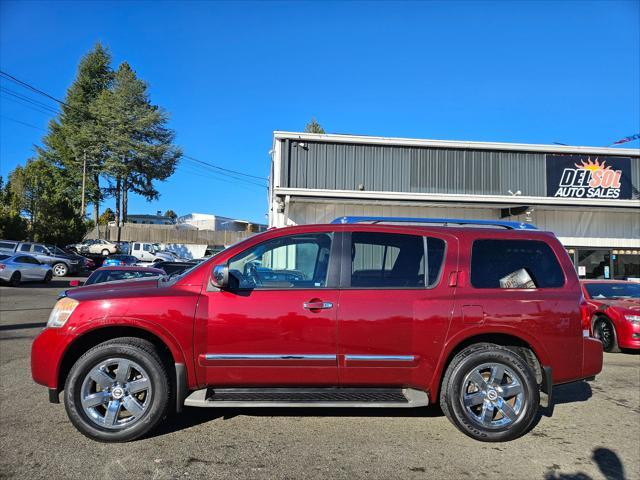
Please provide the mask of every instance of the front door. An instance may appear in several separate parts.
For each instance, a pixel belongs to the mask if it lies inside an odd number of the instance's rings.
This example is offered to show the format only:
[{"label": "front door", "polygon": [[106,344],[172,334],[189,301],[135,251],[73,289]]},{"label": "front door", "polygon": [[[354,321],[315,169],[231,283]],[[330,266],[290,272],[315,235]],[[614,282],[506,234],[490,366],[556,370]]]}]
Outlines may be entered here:
[{"label": "front door", "polygon": [[343,254],[342,285],[339,312],[339,372],[341,385],[398,386],[421,386],[431,378],[448,329],[453,305],[453,289],[446,280],[457,265],[457,240],[452,235],[440,234],[421,236],[405,234],[364,231],[354,231],[346,239],[345,248],[351,252],[351,258]]},{"label": "front door", "polygon": [[[198,306],[195,342],[198,362],[205,375],[205,382],[209,385],[335,385],[337,381],[337,328],[338,276],[333,251],[337,243],[332,232],[318,233],[279,236],[248,248],[228,261],[231,285],[228,289],[204,292]],[[197,332],[204,332],[200,338]]]}]

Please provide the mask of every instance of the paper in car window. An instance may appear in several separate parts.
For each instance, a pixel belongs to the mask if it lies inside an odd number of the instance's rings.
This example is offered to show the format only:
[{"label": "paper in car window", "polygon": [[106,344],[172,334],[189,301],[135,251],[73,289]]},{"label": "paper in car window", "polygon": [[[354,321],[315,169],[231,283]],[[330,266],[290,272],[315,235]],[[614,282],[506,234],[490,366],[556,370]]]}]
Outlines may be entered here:
[{"label": "paper in car window", "polygon": [[507,275],[499,280],[500,288],[507,289],[516,289],[537,288],[535,283],[526,270],[522,268]]}]

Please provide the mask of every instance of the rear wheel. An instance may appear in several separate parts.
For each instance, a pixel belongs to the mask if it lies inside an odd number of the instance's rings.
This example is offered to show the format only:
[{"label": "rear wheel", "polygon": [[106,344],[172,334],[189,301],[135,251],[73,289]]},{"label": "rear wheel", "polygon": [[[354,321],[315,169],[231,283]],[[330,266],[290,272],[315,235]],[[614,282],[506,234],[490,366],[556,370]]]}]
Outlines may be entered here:
[{"label": "rear wheel", "polygon": [[47,271],[43,280],[44,283],[47,284],[51,282],[53,274],[52,275],[52,271]]},{"label": "rear wheel", "polygon": [[620,349],[618,345],[616,332],[612,322],[607,317],[600,317],[595,320],[593,329],[595,338],[599,339],[603,345],[603,350],[606,352],[620,352]]},{"label": "rear wheel", "polygon": [[145,340],[131,337],[124,337],[105,342],[93,348],[83,355],[73,366],[66,381],[64,399],[68,416],[76,428],[87,437],[104,442],[123,442],[133,440],[144,435],[154,428],[167,414],[171,395],[170,379],[166,369],[153,344]]},{"label": "rear wheel", "polygon": [[104,256],[108,256],[110,253],[108,249],[103,249],[101,253]]},{"label": "rear wheel", "polygon": [[9,285],[13,287],[17,287],[20,283],[21,279],[21,275],[20,272],[16,271],[17,272],[14,272],[10,278],[9,283]]},{"label": "rear wheel", "polygon": [[526,432],[534,419],[539,407],[539,390],[534,373],[525,360],[508,348],[493,344],[483,343],[470,346],[456,355],[449,366],[444,377],[440,397],[440,403],[444,413],[454,425],[464,433],[477,440],[491,442],[512,440]]},{"label": "rear wheel", "polygon": [[53,265],[52,270],[54,275],[58,277],[63,277],[67,275],[69,270],[68,266],[64,263],[60,262]]}]

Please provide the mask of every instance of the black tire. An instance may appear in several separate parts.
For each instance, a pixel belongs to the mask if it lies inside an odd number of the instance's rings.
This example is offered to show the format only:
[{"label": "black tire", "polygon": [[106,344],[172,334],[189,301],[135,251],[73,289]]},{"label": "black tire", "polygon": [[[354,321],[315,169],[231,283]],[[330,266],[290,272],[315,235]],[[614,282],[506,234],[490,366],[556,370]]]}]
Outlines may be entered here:
[{"label": "black tire", "polygon": [[55,263],[52,267],[52,271],[53,271],[55,276],[59,277],[63,277],[67,275],[69,273],[69,269],[68,265],[62,262],[57,262],[59,263]]},{"label": "black tire", "polygon": [[622,350],[619,347],[617,339],[617,334],[614,326],[610,319],[604,316],[600,316],[595,319],[593,327],[594,337],[598,339],[602,342],[604,351],[610,353],[618,353]]},{"label": "black tire", "polygon": [[10,287],[18,287],[21,281],[21,276],[20,272],[16,271],[17,272],[14,272],[10,278],[9,283]]},{"label": "black tire", "polygon": [[45,275],[44,280],[43,278],[43,283],[47,284],[51,282],[53,276],[52,271],[48,271]]},{"label": "black tire", "polygon": [[[173,390],[170,378],[164,363],[153,344],[145,340],[134,337],[121,337],[99,344],[88,351],[78,359],[71,369],[65,383],[64,401],[67,413],[71,421],[80,432],[91,439],[103,442],[125,442],[134,440],[148,433],[166,417],[172,404]],[[83,383],[90,377],[89,373],[102,363],[114,359],[119,359],[134,362],[142,367],[148,376],[150,389],[144,412],[131,424],[115,430],[103,427],[91,419],[83,407],[81,398]],[[115,395],[114,388],[111,395]]]},{"label": "black tire", "polygon": [[[454,357],[445,373],[440,394],[440,405],[447,418],[462,432],[474,439],[487,442],[496,442],[513,440],[526,432],[536,417],[539,408],[540,396],[539,387],[536,381],[535,373],[523,358],[507,347],[486,343],[479,343],[466,348]],[[474,388],[469,378],[487,365],[493,365],[504,368],[500,382],[492,383],[489,378],[484,378],[487,391],[469,391]],[[520,393],[510,399],[508,395],[501,396],[502,387],[491,387],[501,384],[506,388],[502,381],[511,377],[513,386],[515,382],[520,385]],[[487,424],[483,424],[476,416],[476,410],[481,416],[485,411],[485,402],[492,413],[488,413]],[[482,399],[480,404],[464,407],[465,396],[470,400],[474,396],[478,399]],[[512,407],[509,411],[514,418],[507,418],[506,412],[508,407]],[[497,394],[496,403],[489,399]],[[503,426],[500,422],[511,422]]]},{"label": "black tire", "polygon": [[104,257],[108,256],[110,253],[111,252],[107,249],[103,249],[101,253]]}]

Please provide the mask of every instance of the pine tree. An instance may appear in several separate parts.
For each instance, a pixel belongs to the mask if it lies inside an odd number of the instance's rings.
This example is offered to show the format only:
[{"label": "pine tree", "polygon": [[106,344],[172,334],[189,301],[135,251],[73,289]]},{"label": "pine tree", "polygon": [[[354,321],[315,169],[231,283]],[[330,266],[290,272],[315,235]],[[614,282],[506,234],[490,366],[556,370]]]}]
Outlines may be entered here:
[{"label": "pine tree", "polygon": [[306,125],[304,131],[306,133],[312,133],[325,134],[326,132],[316,120],[313,116],[311,122]]},{"label": "pine tree", "polygon": [[99,43],[81,59],[75,80],[67,91],[60,115],[49,123],[49,132],[43,139],[43,148],[38,149],[39,157],[48,160],[63,168],[61,175],[61,185],[74,207],[80,210],[83,161],[86,154],[87,164],[86,198],[93,204],[94,220],[99,217],[99,206],[103,198],[100,183],[100,177],[103,171],[105,159],[106,126],[96,116],[96,102],[101,93],[110,88],[113,78],[113,72],[111,68],[111,55],[107,49]]},{"label": "pine tree", "polygon": [[150,200],[156,199],[160,196],[153,182],[157,180],[164,180],[173,174],[181,153],[180,149],[173,145],[175,133],[166,127],[168,116],[162,109],[150,102],[147,84],[138,78],[126,61],[120,65],[115,75],[112,88],[102,92],[97,103],[97,110],[102,121],[110,126],[108,136],[106,171],[110,179],[110,189],[116,201],[116,222],[127,216],[128,192],[134,192]]}]

